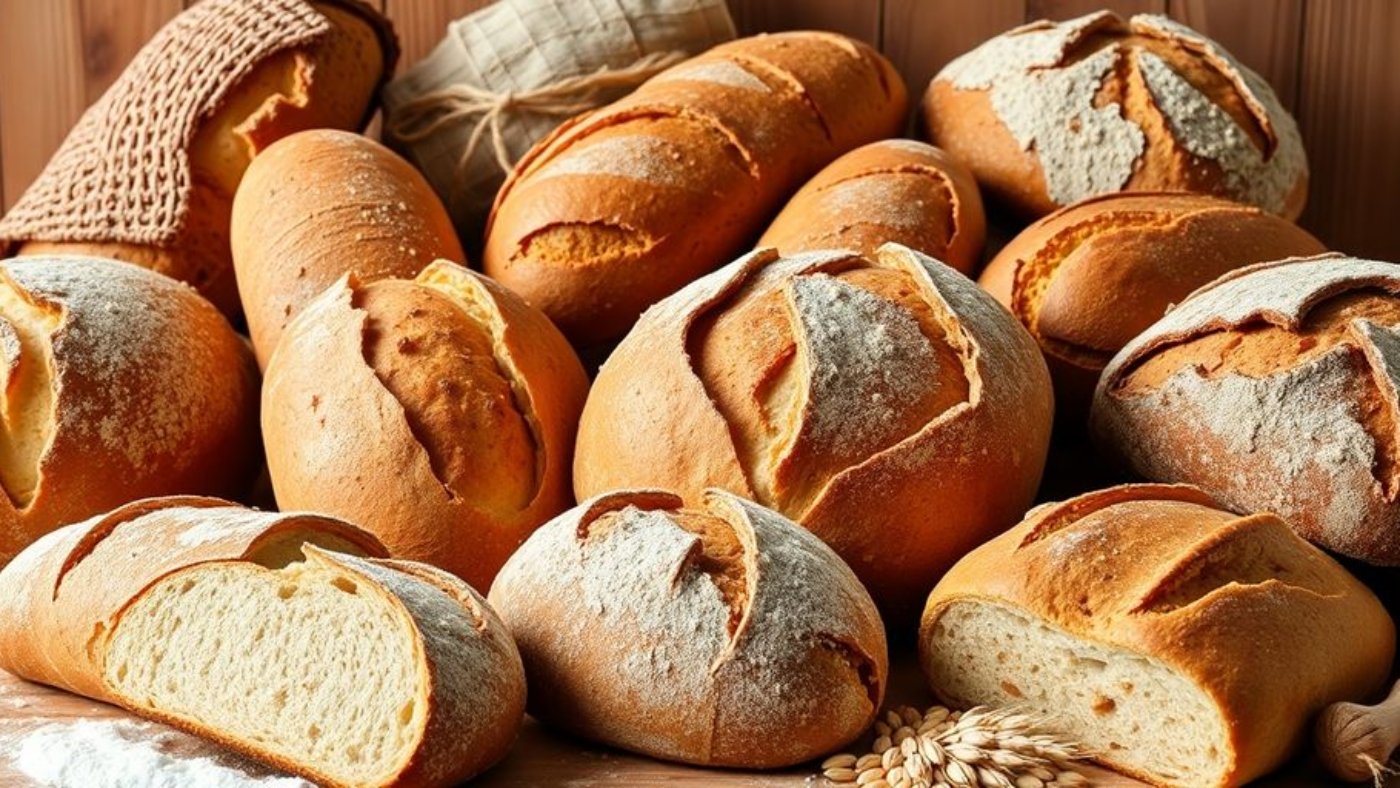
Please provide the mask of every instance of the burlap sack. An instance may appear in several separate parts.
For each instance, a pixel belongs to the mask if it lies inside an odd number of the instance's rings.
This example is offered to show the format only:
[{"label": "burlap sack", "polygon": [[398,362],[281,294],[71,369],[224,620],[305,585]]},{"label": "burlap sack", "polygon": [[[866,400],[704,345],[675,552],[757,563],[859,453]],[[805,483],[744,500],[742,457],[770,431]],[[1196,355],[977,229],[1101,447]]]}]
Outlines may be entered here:
[{"label": "burlap sack", "polygon": [[166,247],[176,244],[189,214],[192,179],[188,149],[201,121],[219,109],[226,93],[267,57],[289,48],[311,44],[331,30],[328,21],[305,0],[205,0],[175,18],[151,39],[117,81],[80,119],[41,174],[0,222],[0,257],[25,240],[76,242],[119,242]]},{"label": "burlap sack", "polygon": [[478,248],[490,205],[513,163],[568,117],[618,99],[651,76],[683,59],[735,37],[735,31],[724,0],[503,0],[450,24],[446,38],[423,60],[385,87],[385,139],[418,165],[445,203],[465,245]]}]

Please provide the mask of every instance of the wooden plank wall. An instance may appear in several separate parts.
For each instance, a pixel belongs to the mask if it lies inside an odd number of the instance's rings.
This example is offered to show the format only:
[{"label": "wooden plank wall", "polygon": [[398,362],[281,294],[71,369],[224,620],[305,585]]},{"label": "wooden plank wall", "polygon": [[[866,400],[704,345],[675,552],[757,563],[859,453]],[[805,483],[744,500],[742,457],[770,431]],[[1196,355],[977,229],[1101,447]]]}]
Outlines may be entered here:
[{"label": "wooden plank wall", "polygon": [[[742,32],[796,28],[833,29],[880,45],[902,71],[915,95],[944,63],[989,37],[1021,23],[1043,17],[1063,19],[1106,6],[1123,13],[1165,12],[1214,38],[1269,80],[1299,120],[1313,167],[1309,207],[1301,221],[1335,249],[1400,262],[1400,143],[1400,23],[1400,3],[1395,0],[948,0],[728,0]],[[192,0],[0,0],[0,206],[9,207],[38,172],[85,106],[101,94],[152,32]],[[418,59],[439,40],[448,21],[485,4],[490,0],[375,0],[393,18],[401,36],[405,63]]]}]

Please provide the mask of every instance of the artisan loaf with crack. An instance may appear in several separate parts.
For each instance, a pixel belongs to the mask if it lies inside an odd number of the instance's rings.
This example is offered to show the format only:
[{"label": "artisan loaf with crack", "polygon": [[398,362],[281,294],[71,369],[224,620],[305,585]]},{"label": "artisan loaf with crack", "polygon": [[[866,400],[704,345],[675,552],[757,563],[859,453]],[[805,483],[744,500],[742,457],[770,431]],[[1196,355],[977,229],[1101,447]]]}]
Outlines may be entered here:
[{"label": "artisan loaf with crack", "polygon": [[104,96],[84,115],[41,175],[0,222],[0,254],[10,245],[18,255],[83,254],[121,259],[190,283],[231,318],[240,312],[230,249],[230,214],[236,189],[251,160],[275,141],[299,130],[323,127],[358,130],[370,121],[380,84],[393,72],[398,47],[389,21],[369,3],[358,0],[204,0],[180,14],[153,37]]},{"label": "artisan loaf with crack", "polygon": [[522,723],[525,691],[523,668],[510,636],[484,600],[460,580],[426,565],[388,559],[381,543],[352,525],[320,515],[258,512],[212,498],[180,497],[142,500],[47,535],[0,572],[0,667],[23,678],[57,686],[178,727],[327,786],[445,788],[477,774],[504,755]]},{"label": "artisan loaf with crack", "polygon": [[785,254],[822,249],[844,249],[871,255],[884,243],[895,242],[942,261],[966,275],[972,275],[979,264],[987,227],[979,191],[969,170],[940,149],[914,140],[890,139],[865,145],[840,157],[812,178],[791,198],[757,243],[757,248],[772,247]]},{"label": "artisan loaf with crack", "polygon": [[523,157],[500,191],[488,221],[483,270],[543,311],[578,345],[591,345],[620,337],[645,308],[744,251],[793,191],[835,157],[860,145],[895,134],[903,123],[907,96],[896,69],[872,47],[830,32],[783,32],[731,41],[660,73],[625,98],[565,123]]},{"label": "artisan loaf with crack", "polygon": [[579,499],[622,488],[653,487],[674,490],[694,505],[707,487],[724,488],[777,510],[816,533],[847,561],[888,615],[912,619],[936,578],[966,552],[1017,521],[1034,498],[1045,460],[1054,410],[1050,380],[1036,343],[1007,311],[962,274],[918,252],[890,243],[870,257],[830,250],[784,256],[762,249],[694,283],[650,309],[602,367],[591,390],[580,425],[573,486]]},{"label": "artisan loaf with crack", "polygon": [[948,64],[934,77],[923,99],[922,118],[931,140],[972,169],[986,195],[1032,218],[1092,196],[1123,191],[1193,191],[1228,197],[1295,220],[1306,202],[1308,166],[1297,125],[1266,82],[1213,41],[1167,17],[1140,13],[1126,20],[1107,10],[1060,22],[1036,21],[993,38]]},{"label": "artisan loaf with crack", "polygon": [[232,208],[231,251],[244,313],[259,364],[265,365],[285,327],[303,307],[343,275],[353,271],[362,284],[383,278],[412,278],[433,261],[444,258],[465,266],[466,258],[444,207],[423,176],[402,158],[368,137],[338,130],[322,129],[295,133],[271,145],[252,162],[238,188]]},{"label": "artisan loaf with crack", "polygon": [[441,566],[480,588],[488,588],[497,570],[534,528],[573,505],[569,481],[576,425],[589,384],[583,368],[567,341],[547,319],[497,283],[448,261],[437,261],[412,280],[384,279],[366,283],[349,274],[308,305],[286,330],[268,363],[262,401],[262,425],[270,478],[280,508],[321,511],[355,522],[381,538],[397,556]]},{"label": "artisan loaf with crack", "polygon": [[1040,219],[1020,233],[996,255],[978,281],[1024,324],[1040,345],[1055,380],[1058,414],[1082,429],[1102,367],[1116,352],[1197,288],[1234,269],[1261,262],[1322,253],[1327,249],[1307,231],[1259,208],[1206,195],[1150,192],[1113,194],[1084,200]]},{"label": "artisan loaf with crack", "polygon": [[723,491],[708,491],[689,509],[673,493],[625,489],[594,498],[540,528],[505,565],[489,596],[519,645],[530,686],[530,714],[576,735],[656,757],[709,766],[770,768],[793,765],[837,749],[861,735],[878,713],[889,675],[885,635],[875,604],[846,565],[816,537],[772,511]]},{"label": "artisan loaf with crack", "polygon": [[1122,349],[1106,366],[1095,395],[1090,427],[1101,449],[1148,480],[1196,484],[1233,510],[1275,512],[1309,542],[1373,564],[1400,566],[1400,463],[1396,462],[1400,380],[1400,265],[1331,255],[1263,263],[1231,272],[1199,289]]},{"label": "artisan loaf with crack", "polygon": [[1313,716],[1335,700],[1365,700],[1387,683],[1395,648],[1395,625],[1374,595],[1326,554],[1299,538],[1274,514],[1234,515],[1196,487],[1141,484],[1116,487],[1035,508],[1021,524],[969,554],[944,576],[929,598],[919,635],[920,659],[932,689],[943,702],[958,705],[1012,706],[1051,720],[1103,764],[1155,785],[1194,788],[1240,785],[1277,768],[1305,741]]},{"label": "artisan loaf with crack", "polygon": [[258,373],[246,342],[233,331],[223,315],[188,286],[131,264],[85,257],[25,257],[0,262],[0,488],[0,566],[46,532],[138,498],[174,494],[244,495],[252,485],[260,464],[257,427]]}]

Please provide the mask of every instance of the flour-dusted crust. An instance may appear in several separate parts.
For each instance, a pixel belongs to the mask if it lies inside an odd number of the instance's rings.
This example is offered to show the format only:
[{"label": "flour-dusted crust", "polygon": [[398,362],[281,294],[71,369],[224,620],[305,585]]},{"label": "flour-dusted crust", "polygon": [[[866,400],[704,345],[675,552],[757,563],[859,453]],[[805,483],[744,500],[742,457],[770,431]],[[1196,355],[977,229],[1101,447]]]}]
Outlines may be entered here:
[{"label": "flour-dusted crust", "polygon": [[924,119],[934,141],[965,161],[989,191],[1026,213],[1037,215],[1097,195],[1121,191],[1186,190],[1219,194],[1295,219],[1306,198],[1307,163],[1297,126],[1266,82],[1209,39],[1168,18],[1140,14],[1125,20],[1106,10],[1063,22],[1040,21],[1014,29],[953,60],[934,78],[924,99]]},{"label": "flour-dusted crust", "polygon": [[1300,332],[1311,314],[1333,298],[1358,291],[1400,294],[1400,267],[1390,263],[1327,255],[1261,264],[1233,272],[1200,289],[1128,345],[1108,364],[1095,396],[1091,425],[1103,445],[1149,479],[1196,483],[1233,509],[1275,511],[1309,541],[1376,564],[1400,565],[1400,493],[1387,469],[1398,440],[1390,429],[1400,408],[1396,395],[1397,347],[1395,324],[1351,318],[1336,345],[1298,359],[1308,345],[1277,358],[1277,367],[1258,375],[1186,364],[1151,385],[1130,384],[1134,373],[1153,358],[1200,337],[1252,326],[1273,326],[1289,332]]},{"label": "flour-dusted crust", "polygon": [[[867,260],[847,252],[819,251],[782,257],[762,249],[695,283],[650,309],[600,371],[584,409],[574,470],[575,491],[581,499],[610,490],[650,486],[672,489],[694,505],[708,486],[720,487],[768,505],[789,500],[788,515],[821,537],[848,562],[886,610],[911,612],[932,582],[963,553],[1019,518],[1032,499],[1043,465],[1052,413],[1048,374],[1034,340],[989,296],[954,269],[891,243]],[[706,387],[726,382],[704,379],[698,369],[697,325],[725,314],[738,299],[760,299],[773,292],[804,306],[794,318],[796,350],[807,376],[796,383],[798,400],[774,426],[794,439],[777,446],[761,472],[746,467],[740,432],[757,428],[727,418]],[[947,329],[948,360],[935,368],[917,363],[924,351],[895,320],[880,322],[886,309],[849,296],[824,300],[814,296],[846,292],[834,277],[859,270],[898,272],[907,277],[914,297]],[[967,392],[925,422],[909,425],[908,409],[891,409],[890,403],[911,401],[910,383],[921,381],[930,389],[941,375]],[[857,383],[841,383],[853,370],[866,369],[878,359],[885,364]],[[843,440],[822,440],[821,424],[842,423]],[[903,438],[883,422],[894,415],[905,419]],[[751,352],[736,343],[715,350],[723,355]],[[755,353],[777,353],[759,338]],[[808,296],[795,297],[794,282],[800,281]],[[820,485],[804,480],[808,473],[820,475]],[[937,393],[917,397],[922,407]]]},{"label": "flour-dusted crust", "polygon": [[[708,491],[702,509],[685,510],[675,495],[645,490],[614,492],[588,501],[538,530],[504,568],[489,597],[520,645],[531,687],[530,709],[540,719],[581,735],[649,755],[699,764],[762,768],[796,764],[844,745],[866,728],[879,710],[888,674],[885,634],[872,600],[846,565],[814,536],[773,512],[726,492]],[[678,518],[698,519],[721,534],[699,534],[680,525]]]},{"label": "flour-dusted crust", "polygon": [[0,337],[5,337],[3,365],[6,455],[1,476],[7,488],[0,497],[0,566],[45,532],[142,497],[188,493],[234,496],[247,492],[259,463],[256,429],[258,375],[247,346],[215,308],[184,284],[126,263],[85,257],[37,257],[8,260],[0,268]]},{"label": "flour-dusted crust", "polygon": [[[1219,773],[1187,785],[1237,786],[1276,768],[1305,741],[1312,716],[1331,701],[1365,699],[1387,680],[1395,647],[1395,626],[1375,596],[1330,557],[1295,536],[1281,520],[1270,514],[1230,515],[1209,495],[1189,486],[1139,484],[1115,487],[1038,507],[1019,525],[969,554],[945,576],[929,597],[920,632],[921,662],[932,676],[938,656],[928,648],[943,615],[959,604],[1001,605],[1019,612],[1031,621],[1090,646],[1106,648],[1125,661],[1163,665],[1201,691],[1223,723],[1225,742]],[[1017,701],[1000,688],[989,688],[988,697],[950,699],[934,686],[945,701],[992,703]],[[1094,700],[1095,709],[1056,709],[1068,719],[1094,719],[1113,698]],[[1107,748],[1093,756],[1116,769],[1125,769],[1123,751]],[[1181,748],[1185,742],[1137,740],[1121,742],[1127,748]],[[1179,707],[1180,697],[1153,698],[1166,714]],[[1135,776],[1159,784],[1161,777],[1139,772]],[[1133,686],[1118,686],[1109,695],[1134,692]],[[1034,687],[1017,690],[1029,698]],[[1038,636],[1028,624],[1026,638]]]}]

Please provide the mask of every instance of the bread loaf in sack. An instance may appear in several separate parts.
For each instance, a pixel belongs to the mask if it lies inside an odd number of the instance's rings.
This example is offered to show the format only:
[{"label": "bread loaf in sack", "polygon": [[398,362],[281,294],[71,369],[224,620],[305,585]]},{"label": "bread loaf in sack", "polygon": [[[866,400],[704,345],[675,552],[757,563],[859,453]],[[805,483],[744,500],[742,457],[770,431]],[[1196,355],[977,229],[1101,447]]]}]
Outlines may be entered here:
[{"label": "bread loaf in sack", "polygon": [[969,166],[986,193],[1022,214],[1035,217],[1092,196],[1123,191],[1191,191],[1218,195],[1258,206],[1292,220],[1305,205],[1308,175],[1306,157],[1296,123],[1266,82],[1213,41],[1167,17],[1139,13],[1126,21],[1108,10],[1061,22],[1036,21],[992,39],[946,65],[932,81],[923,99],[922,116],[932,141]]},{"label": "bread loaf in sack", "polygon": [[502,188],[492,212],[483,259],[485,271],[547,314],[576,344],[589,345],[620,337],[646,307],[731,259],[748,246],[793,190],[842,153],[900,130],[906,106],[905,87],[891,64],[870,46],[833,33],[786,32],[736,40],[665,71],[627,97],[562,125],[521,160]]},{"label": "bread loaf in sack", "polygon": [[239,303],[229,248],[230,210],[236,188],[252,157],[276,140],[298,130],[320,127],[361,129],[373,113],[377,86],[393,69],[398,49],[388,21],[368,3],[357,0],[204,0],[175,17],[146,44],[111,88],[84,114],[38,178],[0,222],[0,256],[63,253],[109,257],[131,262],[190,283],[230,317],[238,315]]},{"label": "bread loaf in sack", "polygon": [[337,130],[311,130],[294,134],[275,143],[253,161],[238,188],[232,211],[231,247],[243,309],[259,364],[265,366],[285,326],[303,307],[343,275],[353,271],[363,284],[385,277],[411,278],[436,259],[447,259],[463,265],[467,261],[446,212],[422,175],[404,160],[368,137]]},{"label": "bread loaf in sack", "polygon": [[1202,491],[1188,486],[1124,485],[1037,507],[1021,524],[969,554],[945,575],[927,602],[919,637],[921,663],[936,695],[948,704],[1006,706],[1046,717],[1105,765],[1156,785],[1198,788],[1241,785],[1280,766],[1305,739],[1313,715],[1333,701],[1366,699],[1387,682],[1395,647],[1395,626],[1375,596],[1333,560],[1295,535],[1273,514],[1234,515]]},{"label": "bread loaf in sack", "polygon": [[248,492],[260,464],[257,423],[258,374],[249,349],[218,311],[186,285],[135,266],[111,260],[74,257],[35,257],[0,262],[0,337],[3,429],[0,436],[0,566],[44,533],[140,497],[186,493],[234,496]]},{"label": "bread loaf in sack", "polygon": [[344,522],[318,515],[258,512],[211,498],[178,497],[143,500],[51,533],[0,572],[0,667],[23,678],[67,689],[189,731],[326,786],[451,786],[499,760],[515,736],[524,714],[524,678],[518,652],[500,621],[481,597],[459,580],[426,565],[384,559],[386,550],[374,537]]},{"label": "bread loaf in sack", "polygon": [[707,486],[721,487],[775,509],[816,533],[849,563],[887,614],[911,619],[940,574],[968,550],[1017,521],[1033,499],[1046,457],[1053,407],[1048,373],[1034,341],[1004,309],[959,272],[906,248],[890,243],[869,258],[832,250],[783,257],[762,249],[694,283],[649,310],[611,356],[594,381],[580,425],[573,484],[580,499],[623,488],[651,486],[674,490],[694,506]]},{"label": "bread loaf in sack", "polygon": [[450,23],[441,43],[384,87],[385,140],[421,168],[444,202],[465,244],[478,251],[487,218],[495,195],[515,163],[539,141],[570,117],[616,100],[670,65],[734,38],[734,26],[724,0],[498,0]]},{"label": "bread loaf in sack", "polygon": [[868,144],[843,155],[812,178],[794,195],[757,242],[758,248],[773,247],[786,254],[821,249],[845,249],[870,255],[886,242],[896,242],[944,262],[964,274],[972,275],[980,262],[986,224],[980,195],[970,170],[936,147],[912,140],[892,139]]},{"label": "bread loaf in sack", "polygon": [[412,280],[385,279],[363,284],[354,274],[343,278],[305,308],[288,327],[268,363],[262,401],[262,422],[269,472],[279,508],[322,511],[358,523],[382,539],[397,556],[441,566],[480,588],[488,588],[498,568],[534,528],[573,505],[569,477],[577,422],[588,387],[587,377],[568,343],[547,319],[494,281],[441,260]]},{"label": "bread loaf in sack", "polygon": [[979,283],[1021,320],[1040,345],[1055,381],[1058,414],[1076,429],[1083,428],[1098,377],[1107,361],[1121,348],[1197,288],[1227,272],[1254,263],[1325,252],[1325,247],[1312,235],[1288,221],[1256,207],[1204,195],[1153,192],[1113,194],[1089,199],[1059,210],[1028,227],[1002,249],[979,278]]},{"label": "bread loaf in sack", "polygon": [[531,715],[577,735],[660,758],[712,766],[768,768],[800,763],[847,744],[869,726],[882,702],[888,674],[885,634],[873,602],[846,565],[814,536],[769,509],[721,491],[709,491],[690,509],[676,495],[656,490],[615,491],[585,502],[537,530],[503,568],[489,596],[519,644],[530,684]]},{"label": "bread loaf in sack", "polygon": [[1235,511],[1274,511],[1310,542],[1377,565],[1400,566],[1400,466],[1395,463],[1397,414],[1400,410],[1400,265],[1328,255],[1265,263],[1231,272],[1198,290],[1121,350],[1107,365],[1095,396],[1090,426],[1105,452],[1150,480],[1196,484]]}]

